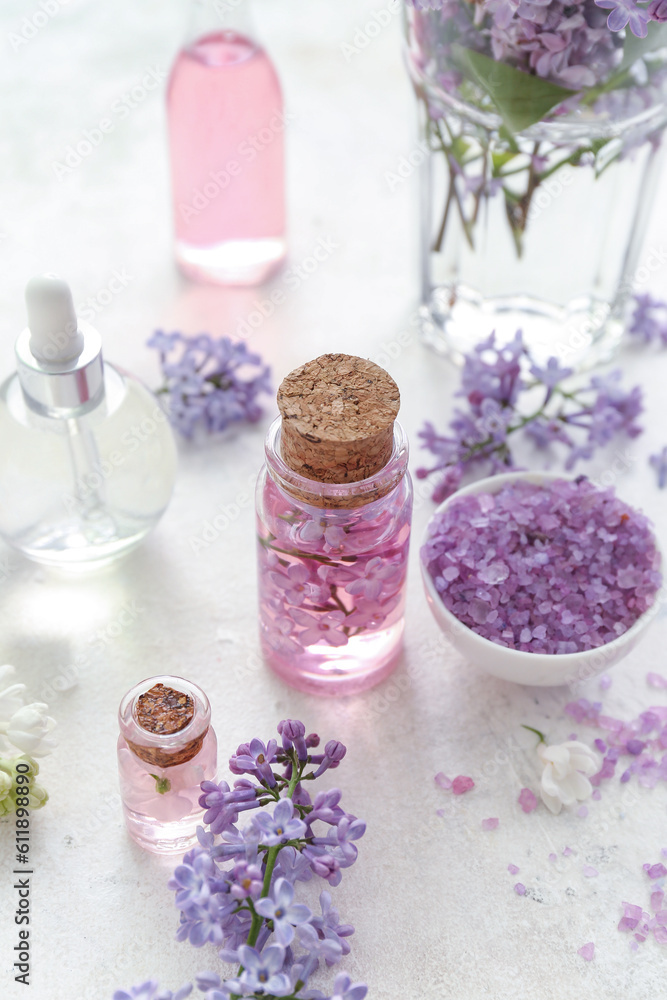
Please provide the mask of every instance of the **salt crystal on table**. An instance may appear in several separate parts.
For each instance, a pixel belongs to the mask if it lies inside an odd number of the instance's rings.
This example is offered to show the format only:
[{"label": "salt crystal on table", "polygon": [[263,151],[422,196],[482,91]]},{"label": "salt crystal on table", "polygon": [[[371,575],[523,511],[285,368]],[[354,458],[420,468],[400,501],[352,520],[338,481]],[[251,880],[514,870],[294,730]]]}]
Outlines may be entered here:
[{"label": "salt crystal on table", "polygon": [[648,672],[646,679],[649,686],[656,688],[667,688],[667,678],[653,672]]},{"label": "salt crystal on table", "polygon": [[583,865],[582,872],[585,877],[595,877],[599,875],[599,872],[593,867],[589,865]]},{"label": "salt crystal on table", "polygon": [[601,800],[601,793],[600,791],[597,787],[592,793],[592,799],[597,801]]},{"label": "salt crystal on table", "polygon": [[647,869],[647,874],[651,880],[657,879],[667,875],[667,869],[662,863],[658,863],[651,866]]},{"label": "salt crystal on table", "polygon": [[526,891],[525,886],[521,883],[515,883],[514,889],[517,894],[521,896],[525,895]]},{"label": "salt crystal on table", "polygon": [[664,897],[664,892],[659,889],[652,892],[651,897],[651,907],[655,912],[661,909]]},{"label": "salt crystal on table", "polygon": [[436,814],[440,817],[444,817],[446,811],[442,808],[440,808],[436,810]]},{"label": "salt crystal on table", "polygon": [[664,926],[667,925],[667,910],[658,910],[655,919],[657,923]]},{"label": "salt crystal on table", "polygon": [[472,789],[475,785],[475,784],[472,778],[465,776],[457,776],[452,783],[452,790],[454,794],[459,795],[463,794]]},{"label": "salt crystal on table", "polygon": [[493,817],[482,820],[482,829],[485,831],[490,831],[496,829],[499,825],[499,819]]},{"label": "salt crystal on table", "polygon": [[587,807],[583,806],[580,806],[577,810],[577,815],[582,818],[584,818],[588,815],[588,811]]},{"label": "salt crystal on table", "polygon": [[566,856],[570,856],[573,852],[571,848],[567,846],[563,849],[562,855],[568,857]]},{"label": "salt crystal on table", "polygon": [[510,874],[514,875],[518,874],[520,870],[518,866],[517,866],[512,863],[510,863],[507,870],[511,873]]},{"label": "salt crystal on table", "polygon": [[612,683],[612,679],[609,675],[605,674],[600,677],[599,685],[602,690],[608,690]]},{"label": "salt crystal on table", "polygon": [[586,961],[591,961],[594,956],[595,946],[593,942],[591,942],[584,945],[578,950],[578,954],[582,956]]},{"label": "salt crystal on table", "polygon": [[519,794],[518,801],[524,813],[529,813],[535,810],[538,804],[538,800],[532,791],[527,788],[523,788]]},{"label": "salt crystal on table", "polygon": [[654,929],[654,936],[656,941],[661,944],[667,944],[667,928],[659,926]]},{"label": "salt crystal on table", "polygon": [[448,790],[452,788],[452,781],[442,772],[438,772],[435,776],[434,780],[437,785],[442,788]]}]

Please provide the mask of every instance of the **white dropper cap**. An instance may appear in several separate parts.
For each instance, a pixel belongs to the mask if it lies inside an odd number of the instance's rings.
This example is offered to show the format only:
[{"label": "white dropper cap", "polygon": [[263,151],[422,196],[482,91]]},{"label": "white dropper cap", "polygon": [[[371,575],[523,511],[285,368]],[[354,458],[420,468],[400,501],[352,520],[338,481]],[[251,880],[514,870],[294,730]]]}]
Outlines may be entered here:
[{"label": "white dropper cap", "polygon": [[70,286],[63,280],[52,274],[34,276],[26,286],[25,293],[30,333],[30,351],[38,361],[56,365],[74,361],[83,352],[84,338],[79,329]]},{"label": "white dropper cap", "polygon": [[34,276],[27,284],[25,292],[29,325],[19,334],[15,346],[18,375],[26,403],[34,410],[43,415],[59,417],[75,417],[89,411],[98,405],[104,397],[104,371],[101,340],[98,332],[87,324],[77,320],[70,289],[66,282],[52,274]]}]

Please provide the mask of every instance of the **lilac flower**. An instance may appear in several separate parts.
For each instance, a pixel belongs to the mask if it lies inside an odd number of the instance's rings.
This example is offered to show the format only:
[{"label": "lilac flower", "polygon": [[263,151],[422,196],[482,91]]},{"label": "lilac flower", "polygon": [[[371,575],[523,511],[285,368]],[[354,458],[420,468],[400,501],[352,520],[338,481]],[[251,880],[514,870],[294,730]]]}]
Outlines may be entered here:
[{"label": "lilac flower", "polygon": [[[321,917],[313,917],[311,922],[316,929],[323,937],[327,929],[337,939],[341,947],[342,955],[347,955],[350,951],[350,946],[346,938],[354,934],[354,927],[349,924],[340,924],[338,910],[333,908],[331,894],[325,890],[320,895]],[[330,940],[335,939],[330,936]]]},{"label": "lilac flower", "polygon": [[597,6],[612,11],[607,20],[607,26],[612,32],[620,31],[628,25],[635,37],[645,38],[648,32],[647,24],[649,19],[648,11],[643,7],[638,7],[634,0],[595,0]]},{"label": "lilac flower", "polygon": [[341,797],[341,793],[339,789],[334,788],[323,792],[318,793],[313,803],[313,810],[306,816],[306,821],[310,826],[316,819],[320,819],[329,824],[336,824],[346,815],[344,811],[339,805]]},{"label": "lilac flower", "polygon": [[306,744],[304,724],[298,720],[283,720],[278,725],[278,731],[282,738],[283,747],[287,752],[292,746],[296,747],[298,759],[302,761],[307,759],[308,753],[308,748]]},{"label": "lilac flower", "polygon": [[323,538],[328,546],[334,549],[342,547],[345,541],[346,535],[345,529],[341,526],[332,522],[330,518],[322,517],[310,519],[304,522],[298,530],[297,534],[298,538],[301,542],[310,543],[316,542]]},{"label": "lilac flower", "polygon": [[667,483],[667,445],[658,453],[650,456],[649,461],[650,466],[654,468],[657,474],[658,488],[663,489]]},{"label": "lilac flower", "polygon": [[319,963],[322,958],[329,965],[337,963],[342,956],[343,950],[338,937],[327,928],[318,932],[312,924],[307,923],[299,926],[297,930],[300,945],[307,951],[310,961],[307,961],[304,970],[307,976]]},{"label": "lilac flower", "polygon": [[[667,302],[655,299],[649,293],[635,296],[634,301],[634,309],[628,329],[629,334],[641,338],[644,343],[659,343],[667,347]],[[667,0],[661,0],[665,5],[667,9]]]},{"label": "lilac flower", "polygon": [[257,899],[261,894],[263,883],[262,871],[258,865],[248,864],[248,861],[238,861],[235,865],[231,876],[233,881],[230,890],[232,896],[236,899],[240,900],[248,898]]},{"label": "lilac flower", "polygon": [[336,740],[330,740],[325,746],[325,752],[322,761],[314,774],[315,779],[318,777],[327,769],[338,764],[344,757],[347,751],[345,745]]},{"label": "lilac flower", "polygon": [[336,978],[334,982],[334,991],[331,1000],[364,1000],[367,993],[367,987],[363,984],[357,984],[353,985],[349,976],[344,973],[340,973]]},{"label": "lilac flower", "polygon": [[357,848],[353,845],[352,841],[359,839],[365,834],[366,824],[352,816],[343,816],[337,826],[333,827],[328,837],[314,837],[312,843],[339,847],[343,855],[353,862],[357,856]]},{"label": "lilac flower", "polygon": [[272,994],[279,997],[289,995],[292,991],[289,977],[282,971],[285,958],[285,951],[283,947],[277,944],[268,946],[261,954],[254,948],[243,944],[238,950],[239,960],[243,966],[243,971],[237,979],[227,981],[226,985],[231,988],[233,992],[256,992]]},{"label": "lilac flower", "polygon": [[293,818],[294,810],[291,798],[283,798],[277,804],[272,815],[267,812],[260,812],[252,820],[261,833],[262,843],[271,846],[283,843],[291,839],[297,839],[304,836],[306,829],[305,823],[299,819]]},{"label": "lilac flower", "polygon": [[367,600],[376,600],[383,591],[383,581],[393,576],[401,576],[399,569],[384,557],[377,556],[370,559],[366,564],[361,566],[360,575],[345,587],[346,592],[353,596],[362,595]]},{"label": "lilac flower", "polygon": [[209,432],[222,431],[235,422],[257,422],[263,411],[257,400],[263,393],[270,393],[270,370],[258,355],[249,351],[244,341],[234,342],[227,337],[216,340],[205,334],[193,337],[187,337],[179,333],[166,334],[157,330],[147,343],[158,350],[165,383],[160,392],[166,394],[168,414],[175,427],[189,439],[200,424]]},{"label": "lilac flower", "polygon": [[305,627],[304,631],[298,635],[298,641],[304,647],[322,642],[335,647],[346,645],[349,637],[340,629],[345,619],[345,614],[341,611],[333,611],[315,616],[295,608],[291,614],[296,623]]},{"label": "lilac flower", "polygon": [[220,873],[210,855],[198,849],[196,855],[190,864],[185,861],[175,869],[173,877],[168,881],[168,887],[176,891],[175,902],[178,907],[184,910],[193,905],[205,905],[210,897],[211,893],[225,891],[227,887],[225,880],[220,878]]},{"label": "lilac flower", "polygon": [[286,946],[292,942],[295,933],[294,928],[309,921],[313,912],[304,904],[294,903],[294,886],[284,878],[278,878],[274,884],[272,894],[273,898],[265,897],[256,901],[255,906],[255,911],[265,918],[273,922],[276,939],[279,944]]},{"label": "lilac flower", "polygon": [[652,0],[647,9],[647,12],[649,20],[663,23],[667,21],[667,0]]},{"label": "lilac flower", "polygon": [[304,847],[302,854],[309,860],[312,869],[315,874],[323,878],[333,886],[337,886],[340,882],[342,878],[341,865],[339,860],[334,856],[333,851],[326,851],[324,847],[315,845]]},{"label": "lilac flower", "polygon": [[217,945],[222,943],[224,936],[224,927],[227,917],[231,916],[236,905],[235,901],[231,903],[221,903],[216,896],[211,896],[204,905],[191,905],[186,909],[181,911],[181,922],[177,934],[177,939],[182,941],[188,939],[193,946],[201,947],[209,941]]},{"label": "lilac flower", "polygon": [[271,739],[265,747],[263,742],[255,738],[251,742],[246,753],[238,753],[232,759],[238,772],[249,772],[255,774],[270,787],[275,787],[276,781],[271,768],[271,764],[275,759],[278,741]]},{"label": "lilac flower", "polygon": [[160,990],[158,982],[153,980],[149,980],[140,985],[131,987],[129,991],[121,990],[116,991],[113,996],[113,1000],[182,1000],[190,994],[192,990],[192,984],[187,984],[183,986],[175,992],[168,990]]},{"label": "lilac flower", "polygon": [[288,845],[283,848],[280,853],[278,862],[274,871],[276,877],[283,877],[293,884],[298,881],[308,881],[312,879],[313,874],[309,860],[293,847]]},{"label": "lilac flower", "polygon": [[[494,334],[465,357],[459,394],[467,399],[468,410],[456,409],[450,424],[450,435],[440,435],[428,421],[419,435],[425,448],[437,458],[434,467],[417,469],[418,478],[425,478],[438,471],[442,476],[434,490],[433,499],[440,502],[458,489],[465,474],[484,464],[486,474],[492,475],[512,467],[514,463],[510,442],[511,436],[524,431],[539,448],[563,447],[567,450],[566,468],[571,469],[579,460],[592,458],[595,448],[605,446],[619,433],[633,438],[642,432],[637,419],[642,410],[642,393],[638,386],[629,391],[622,386],[620,371],[591,378],[588,384],[567,391],[561,386],[571,373],[552,357],[544,366],[538,365],[523,344],[521,333],[508,345],[498,346]],[[538,408],[531,402],[522,405],[524,392],[534,393],[543,389],[543,398]],[[535,381],[525,384],[521,377],[521,360],[527,365]]]}]

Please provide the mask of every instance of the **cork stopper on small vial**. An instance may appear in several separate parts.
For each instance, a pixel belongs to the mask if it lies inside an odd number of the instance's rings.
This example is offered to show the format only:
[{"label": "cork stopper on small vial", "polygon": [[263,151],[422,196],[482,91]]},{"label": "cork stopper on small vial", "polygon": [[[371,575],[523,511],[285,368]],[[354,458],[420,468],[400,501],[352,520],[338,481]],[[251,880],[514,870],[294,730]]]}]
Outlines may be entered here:
[{"label": "cork stopper on small vial", "polygon": [[280,385],[277,396],[278,406],[282,416],[281,437],[282,458],[289,467],[303,477],[323,483],[336,484],[353,483],[374,476],[382,470],[392,456],[395,420],[400,406],[400,395],[397,385],[386,371],[371,361],[344,354],[325,354],[289,373]]},{"label": "cork stopper on small vial", "polygon": [[[137,698],[134,714],[138,726],[148,734],[167,737],[182,731],[194,719],[195,707],[191,696],[159,682]],[[194,757],[200,750],[208,729],[182,746],[169,750],[153,746],[145,746],[128,741],[129,748],[141,759],[147,763],[163,768],[185,763]]]}]

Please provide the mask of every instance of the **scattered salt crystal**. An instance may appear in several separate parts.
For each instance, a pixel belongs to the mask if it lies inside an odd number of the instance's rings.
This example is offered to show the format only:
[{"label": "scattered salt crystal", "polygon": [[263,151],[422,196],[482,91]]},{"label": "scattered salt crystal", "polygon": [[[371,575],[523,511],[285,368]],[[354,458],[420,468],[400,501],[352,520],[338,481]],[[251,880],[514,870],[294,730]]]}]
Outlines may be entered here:
[{"label": "scattered salt crystal", "polygon": [[472,789],[475,785],[475,784],[472,778],[465,776],[457,776],[452,783],[452,790],[455,795],[460,795],[465,793]]},{"label": "scattered salt crystal", "polygon": [[598,801],[601,799],[601,793],[599,789],[595,788],[592,793],[592,799]]},{"label": "scattered salt crystal", "polygon": [[635,940],[630,941],[630,947],[632,951],[637,951],[639,946]]},{"label": "scattered salt crystal", "polygon": [[595,946],[593,942],[589,942],[578,949],[578,954],[582,956],[586,961],[591,961],[594,956]]},{"label": "scattered salt crystal", "polygon": [[577,734],[575,733],[571,733],[570,735],[569,733],[568,739],[571,741],[576,741],[577,739]]},{"label": "scattered salt crystal", "polygon": [[515,883],[514,889],[517,894],[521,896],[525,895],[526,891],[525,886],[521,883]]},{"label": "scattered salt crystal", "polygon": [[482,830],[487,831],[495,830],[499,825],[499,819],[493,817],[482,820]]},{"label": "scattered salt crystal", "polygon": [[663,676],[653,672],[649,672],[646,677],[648,685],[655,688],[667,688],[667,678],[663,677]]},{"label": "scattered salt crystal", "polygon": [[667,944],[667,927],[658,926],[654,930],[654,936],[656,941],[661,944]]},{"label": "scattered salt crystal", "polygon": [[532,791],[527,788],[523,788],[519,794],[518,801],[524,813],[529,813],[535,810],[538,804],[538,800]]},{"label": "scattered salt crystal", "polygon": [[635,756],[640,755],[644,749],[646,744],[640,740],[634,739],[629,739],[626,745],[626,748],[629,753]]},{"label": "scattered salt crystal", "polygon": [[553,863],[557,860],[557,855],[554,853],[550,853],[548,857],[548,860]]},{"label": "scattered salt crystal", "polygon": [[570,847],[566,846],[563,850],[562,854],[567,857],[568,856],[572,855],[573,851]]},{"label": "scattered salt crystal", "polygon": [[448,790],[452,788],[452,781],[442,772],[438,772],[435,776],[434,780],[437,785],[442,788]]},{"label": "scattered salt crystal", "polygon": [[595,877],[599,875],[599,873],[593,866],[587,865],[582,866],[582,872],[585,877]]},{"label": "scattered salt crystal", "polygon": [[655,918],[657,923],[663,926],[667,925],[667,910],[658,910]]},{"label": "scattered salt crystal", "polygon": [[507,869],[510,874],[514,875],[518,874],[520,870],[518,866],[517,866],[512,863],[510,863]]},{"label": "scattered salt crystal", "polygon": [[599,685],[602,690],[608,690],[612,683],[612,679],[608,674],[603,674],[600,678]]},{"label": "scattered salt crystal", "polygon": [[445,813],[445,812],[444,808],[440,808],[436,810],[436,814],[440,817],[444,817]]},{"label": "scattered salt crystal", "polygon": [[587,807],[582,805],[577,810],[577,815],[582,818],[584,818],[588,816],[588,809]]},{"label": "scattered salt crystal", "polygon": [[661,909],[664,897],[664,892],[659,889],[652,892],[651,897],[651,906],[654,912]]},{"label": "scattered salt crystal", "polygon": [[653,880],[660,878],[667,875],[667,869],[662,863],[658,863],[651,866],[647,869],[647,873],[650,879]]}]

